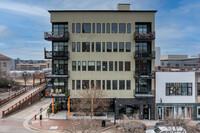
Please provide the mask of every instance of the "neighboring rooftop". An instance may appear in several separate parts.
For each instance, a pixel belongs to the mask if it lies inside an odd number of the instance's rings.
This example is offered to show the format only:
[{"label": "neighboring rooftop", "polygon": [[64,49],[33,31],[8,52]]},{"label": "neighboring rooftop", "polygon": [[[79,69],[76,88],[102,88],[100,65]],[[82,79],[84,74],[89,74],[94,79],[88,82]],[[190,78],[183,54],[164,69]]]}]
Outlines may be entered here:
[{"label": "neighboring rooftop", "polygon": [[188,59],[188,55],[161,55],[160,59],[163,60],[177,59]]},{"label": "neighboring rooftop", "polygon": [[4,55],[0,54],[0,60],[10,60],[12,59]]}]

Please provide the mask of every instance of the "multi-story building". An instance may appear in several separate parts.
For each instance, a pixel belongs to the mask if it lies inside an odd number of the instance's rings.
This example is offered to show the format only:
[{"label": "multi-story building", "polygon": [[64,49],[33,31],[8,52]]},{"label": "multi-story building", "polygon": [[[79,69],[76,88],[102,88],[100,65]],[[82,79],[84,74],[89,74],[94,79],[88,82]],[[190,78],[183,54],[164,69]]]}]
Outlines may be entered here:
[{"label": "multi-story building", "polygon": [[[52,83],[51,94],[46,97],[53,97],[58,101],[66,102],[64,93],[70,89],[70,98],[79,98],[76,94],[80,91],[84,91],[85,87],[88,89],[97,84],[99,88],[107,93],[106,99],[107,98],[112,100],[115,99],[115,108],[112,109],[117,115],[122,114],[132,114],[139,112],[142,119],[154,119],[154,110],[155,106],[154,99],[154,87],[155,41],[155,16],[156,10],[130,10],[130,4],[119,4],[117,10],[48,10],[51,16],[52,32],[45,32],[44,36],[45,40],[52,41],[52,51],[45,51],[45,59],[52,59],[52,74],[45,77],[50,78]],[[55,94],[56,89],[59,90],[60,94]]]},{"label": "multi-story building", "polygon": [[185,119],[200,120],[200,72],[196,71],[180,72],[168,72],[164,71],[166,72],[156,72],[156,119],[164,119],[172,116],[176,118],[178,117],[180,118],[181,117]]},{"label": "multi-story building", "polygon": [[12,59],[8,57],[1,54],[0,55],[0,77],[5,77],[10,75],[10,61]]}]

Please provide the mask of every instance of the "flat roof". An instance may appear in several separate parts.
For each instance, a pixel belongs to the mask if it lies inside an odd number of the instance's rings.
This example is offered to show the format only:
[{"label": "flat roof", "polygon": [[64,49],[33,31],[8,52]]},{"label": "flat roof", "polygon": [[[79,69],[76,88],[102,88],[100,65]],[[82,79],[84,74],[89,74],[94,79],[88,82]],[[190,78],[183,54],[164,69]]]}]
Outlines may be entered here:
[{"label": "flat roof", "polygon": [[49,13],[54,12],[155,12],[156,14],[157,10],[48,10]]}]

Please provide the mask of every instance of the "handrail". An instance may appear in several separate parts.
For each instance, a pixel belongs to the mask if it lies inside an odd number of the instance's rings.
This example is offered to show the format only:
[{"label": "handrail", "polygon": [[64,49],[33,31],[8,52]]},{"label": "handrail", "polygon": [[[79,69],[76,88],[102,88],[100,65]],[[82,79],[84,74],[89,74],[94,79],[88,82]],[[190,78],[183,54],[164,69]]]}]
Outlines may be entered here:
[{"label": "handrail", "polygon": [[135,31],[134,35],[134,39],[137,40],[154,40],[155,38],[155,30],[154,32],[144,33],[136,33]]}]

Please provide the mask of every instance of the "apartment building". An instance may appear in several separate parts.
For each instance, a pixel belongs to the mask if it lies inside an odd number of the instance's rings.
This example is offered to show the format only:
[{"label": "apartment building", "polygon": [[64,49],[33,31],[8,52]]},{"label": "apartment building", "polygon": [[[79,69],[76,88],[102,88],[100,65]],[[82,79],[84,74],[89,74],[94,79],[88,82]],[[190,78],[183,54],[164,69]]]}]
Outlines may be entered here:
[{"label": "apartment building", "polygon": [[[52,74],[45,77],[51,79],[51,83],[50,88],[46,97],[55,98],[56,101],[60,101],[65,104],[67,100],[64,94],[65,92],[70,90],[69,97],[72,98],[80,98],[76,95],[79,91],[83,91],[96,85],[107,94],[105,98],[116,101],[113,110],[117,115],[125,114],[130,115],[139,112],[141,119],[154,119],[154,114],[155,102],[154,95],[155,47],[155,16],[156,10],[130,10],[130,4],[118,4],[117,10],[49,10],[52,26],[52,31],[43,33],[45,40],[52,41],[52,50],[50,51],[45,50],[45,59],[52,59]],[[54,93],[59,92],[59,95]]]},{"label": "apartment building", "polygon": [[10,61],[12,59],[4,55],[0,54],[0,77],[5,77],[10,75]]},{"label": "apartment building", "polygon": [[200,72],[198,71],[177,72],[168,72],[164,71],[166,72],[156,72],[156,119],[164,119],[172,116],[176,118],[177,117],[181,117],[185,119],[198,120],[200,120]]}]

